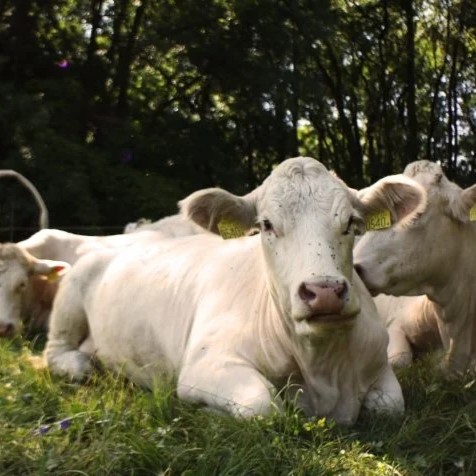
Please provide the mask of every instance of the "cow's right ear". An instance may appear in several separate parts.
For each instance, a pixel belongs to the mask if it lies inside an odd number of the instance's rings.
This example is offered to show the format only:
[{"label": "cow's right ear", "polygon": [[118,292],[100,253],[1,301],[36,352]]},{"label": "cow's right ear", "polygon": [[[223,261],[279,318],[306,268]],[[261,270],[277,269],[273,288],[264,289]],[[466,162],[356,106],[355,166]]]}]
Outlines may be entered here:
[{"label": "cow's right ear", "polygon": [[366,222],[366,230],[372,230],[386,228],[398,223],[403,225],[410,224],[419,217],[426,208],[427,202],[427,194],[424,188],[417,182],[403,175],[399,174],[385,177],[369,187],[361,190],[356,194],[357,203],[355,205],[364,217]]},{"label": "cow's right ear", "polygon": [[250,229],[255,225],[256,221],[255,191],[242,197],[238,196],[219,188],[208,188],[193,193],[178,203],[179,207],[184,215],[202,227],[217,234],[219,233],[218,224],[223,220],[238,224],[246,230]]},{"label": "cow's right ear", "polygon": [[40,276],[46,278],[49,282],[54,282],[70,270],[71,266],[68,262],[58,261],[43,259],[35,259],[31,264],[30,271],[32,275]]},{"label": "cow's right ear", "polygon": [[448,204],[450,216],[464,223],[476,221],[476,184],[453,194],[452,194]]}]

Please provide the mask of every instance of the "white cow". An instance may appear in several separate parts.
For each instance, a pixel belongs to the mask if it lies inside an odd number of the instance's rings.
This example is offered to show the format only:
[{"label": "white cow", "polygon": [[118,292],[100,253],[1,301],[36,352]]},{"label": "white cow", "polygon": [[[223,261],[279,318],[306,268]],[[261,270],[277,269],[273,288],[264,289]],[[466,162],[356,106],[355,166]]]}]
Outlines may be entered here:
[{"label": "white cow", "polygon": [[135,233],[139,231],[160,231],[166,234],[170,237],[175,237],[192,235],[200,233],[205,233],[208,231],[188,219],[179,213],[179,214],[168,216],[152,223],[150,220],[142,219],[138,220],[137,222],[129,223],[125,226],[124,231],[125,234],[131,233]]},{"label": "white cow", "polygon": [[[476,300],[473,285],[476,278],[476,226],[473,222],[476,209],[472,209],[476,203],[476,185],[463,190],[448,180],[439,165],[428,161],[417,161],[407,166],[403,174],[418,182],[427,192],[427,203],[419,206],[401,199],[400,208],[411,217],[405,224],[368,233],[360,239],[354,251],[355,265],[364,281],[373,294],[384,293],[398,296],[424,294],[425,297],[407,299],[401,303],[395,298],[382,298],[392,312],[385,314],[392,322],[390,330],[390,356],[397,364],[408,365],[412,359],[412,345],[418,349],[427,334],[429,347],[437,349],[440,338],[445,352],[442,368],[450,374],[476,369]],[[359,196],[364,199],[367,192],[362,190]]]},{"label": "white cow", "polygon": [[354,233],[367,213],[392,200],[394,195],[414,195],[415,191],[406,180],[386,181],[374,186],[380,190],[371,200],[361,201],[339,180],[314,159],[301,157],[283,161],[258,188],[243,198],[217,188],[199,190],[180,203],[184,214],[202,226],[216,232],[218,223],[224,218],[237,222],[249,230],[258,221],[261,231],[260,235],[224,240],[209,233],[163,241],[146,248],[132,247],[125,253],[106,252],[82,258],[62,281],[53,309],[45,357],[52,372],[80,380],[92,370],[89,356],[79,351],[78,346],[89,331],[94,342],[97,357],[112,368],[120,369],[140,384],[149,385],[164,375],[176,375],[179,398],[241,416],[265,414],[280,406],[277,392],[288,380],[302,389],[300,403],[307,414],[328,416],[346,424],[354,423],[362,406],[379,411],[402,412],[404,405],[401,390],[386,357],[388,336],[369,293],[352,268]]},{"label": "white cow", "polygon": [[[31,272],[31,263],[45,263],[54,268],[62,270],[61,275],[65,273],[80,257],[87,253],[107,249],[120,249],[136,244],[144,245],[173,235],[173,229],[170,225],[165,232],[159,231],[142,231],[128,235],[121,234],[117,235],[99,236],[80,235],[54,229],[45,229],[41,230],[25,240],[14,244],[0,244],[0,337],[9,337],[20,332],[23,326],[34,332],[47,330],[48,318],[57,288],[57,283],[50,280],[54,273],[49,273],[49,280],[42,270],[41,277],[35,272]],[[18,281],[23,283],[21,287],[17,286]],[[176,233],[180,231],[185,232],[185,228],[181,228]],[[1,258],[5,253],[8,259]]]},{"label": "white cow", "polygon": [[0,249],[0,337],[9,337],[14,335],[21,325],[21,316],[28,316],[28,330],[38,330],[45,327],[51,308],[52,301],[57,288],[57,278],[64,274],[70,267],[68,263],[60,261],[54,261],[36,258],[15,244],[1,244]]}]

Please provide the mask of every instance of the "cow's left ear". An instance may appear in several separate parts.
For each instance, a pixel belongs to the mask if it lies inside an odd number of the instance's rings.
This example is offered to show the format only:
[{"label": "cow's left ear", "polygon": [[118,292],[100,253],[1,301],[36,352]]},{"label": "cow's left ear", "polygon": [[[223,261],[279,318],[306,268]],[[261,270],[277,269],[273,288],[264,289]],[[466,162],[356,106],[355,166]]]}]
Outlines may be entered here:
[{"label": "cow's left ear", "polygon": [[451,215],[458,220],[465,223],[469,221],[476,221],[476,184],[474,185],[460,191],[460,193],[455,195],[453,199],[450,199],[449,205]]},{"label": "cow's left ear", "polygon": [[35,259],[31,264],[30,272],[33,275],[41,276],[45,278],[50,282],[54,282],[70,270],[71,266],[68,262],[58,261],[43,259]]},{"label": "cow's left ear", "polygon": [[217,234],[219,233],[218,225],[223,219],[241,226],[246,230],[252,229],[256,222],[256,190],[244,196],[238,196],[219,188],[210,188],[197,191],[179,202],[179,207],[184,215],[202,227],[211,231]]},{"label": "cow's left ear", "polygon": [[373,230],[377,229],[388,228],[396,223],[409,224],[414,220],[426,209],[427,199],[427,194],[424,188],[415,181],[403,175],[399,174],[385,177],[374,184],[357,192],[354,196],[356,200],[355,206],[365,218],[367,230]]}]

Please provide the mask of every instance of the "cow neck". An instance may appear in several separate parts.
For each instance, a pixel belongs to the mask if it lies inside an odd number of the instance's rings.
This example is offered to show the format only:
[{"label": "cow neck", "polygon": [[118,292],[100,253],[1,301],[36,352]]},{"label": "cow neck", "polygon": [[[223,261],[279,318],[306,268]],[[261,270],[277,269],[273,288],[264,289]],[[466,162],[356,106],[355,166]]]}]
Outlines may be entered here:
[{"label": "cow neck", "polygon": [[298,367],[294,356],[292,339],[291,318],[284,312],[279,304],[278,295],[266,271],[265,259],[260,246],[260,257],[254,264],[260,263],[257,275],[262,278],[257,280],[255,297],[252,308],[257,318],[253,320],[252,335],[258,342],[259,363],[264,368],[264,372],[267,377],[281,379],[297,372]]},{"label": "cow neck", "polygon": [[[474,293],[469,286],[476,281],[476,252],[471,248],[476,247],[476,230],[473,229],[475,225],[470,224],[461,227],[453,240],[457,247],[452,255],[445,255],[442,264],[444,268],[435,273],[434,281],[425,291],[425,293],[431,301],[437,304],[445,311],[446,319],[451,320],[452,316],[456,316],[461,312],[466,314],[476,310],[475,302],[471,297]],[[468,285],[462,285],[462,283],[468,283]]]},{"label": "cow neck", "polygon": [[[296,338],[293,343],[295,356],[300,370],[303,387],[303,406],[307,414],[314,415],[332,415],[337,418],[351,421],[356,417],[358,410],[358,400],[355,396],[364,394],[370,382],[363,378],[363,374],[353,365],[348,362],[355,362],[356,355],[352,355],[352,347],[353,331],[349,329],[335,329],[327,335],[323,334],[319,339],[314,338],[310,339]],[[334,411],[338,411],[343,415],[334,415]]]},{"label": "cow neck", "polygon": [[[461,229],[461,234],[453,240],[458,243],[458,253],[446,260],[448,266],[445,270],[446,281],[438,287],[434,287],[428,292],[427,296],[439,318],[438,325],[445,350],[452,353],[453,345],[460,358],[471,355],[476,351],[474,347],[476,342],[476,296],[470,286],[476,280],[476,253],[472,252],[471,246],[466,247],[465,244],[473,245],[476,241],[474,225],[470,224]],[[460,362],[463,367],[466,363]]]}]

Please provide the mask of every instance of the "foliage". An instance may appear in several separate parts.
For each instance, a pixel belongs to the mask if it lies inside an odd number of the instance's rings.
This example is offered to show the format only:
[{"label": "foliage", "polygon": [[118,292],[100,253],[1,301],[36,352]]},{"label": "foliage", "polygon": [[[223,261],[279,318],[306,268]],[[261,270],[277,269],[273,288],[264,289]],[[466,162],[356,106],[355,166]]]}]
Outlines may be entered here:
[{"label": "foliage", "polygon": [[406,416],[401,420],[363,413],[354,428],[337,427],[331,420],[303,417],[290,403],[283,414],[243,421],[203,411],[178,400],[173,390],[173,382],[162,382],[151,392],[138,387],[119,376],[102,372],[83,385],[70,383],[50,375],[47,370],[34,368],[41,344],[19,339],[14,342],[0,341],[0,406],[0,471],[2,475],[65,474],[69,472],[85,474],[144,475],[148,474],[179,475],[219,474],[236,475],[250,474],[303,475],[311,474],[394,475],[474,474],[476,466],[476,405],[476,384],[470,376],[457,381],[446,382],[433,369],[431,359],[424,360],[399,374],[407,404]]},{"label": "foliage", "polygon": [[[314,156],[356,188],[390,173],[400,172],[408,162],[423,158],[442,162],[450,176],[467,185],[476,179],[475,148],[476,4],[469,0],[294,0],[107,0],[2,0],[0,8],[0,166],[14,168],[35,182],[50,208],[52,226],[60,228],[89,227],[106,233],[142,216],[154,219],[176,211],[175,203],[191,190],[216,184],[240,193],[255,187],[277,162],[299,153]],[[0,224],[34,228],[31,199],[3,194],[0,208],[11,210]]]}]

